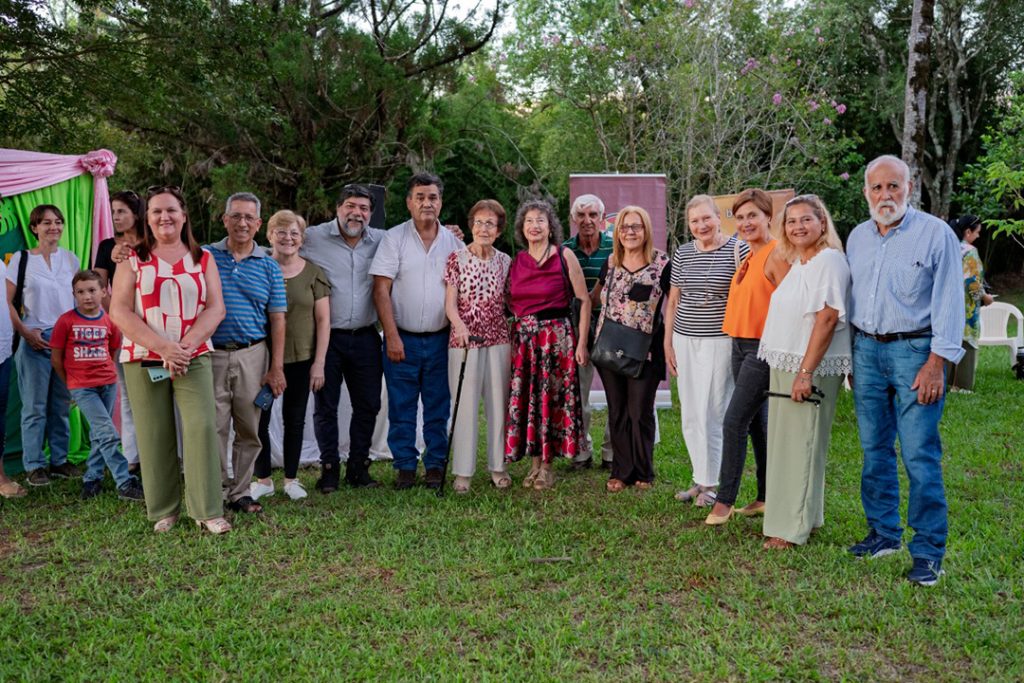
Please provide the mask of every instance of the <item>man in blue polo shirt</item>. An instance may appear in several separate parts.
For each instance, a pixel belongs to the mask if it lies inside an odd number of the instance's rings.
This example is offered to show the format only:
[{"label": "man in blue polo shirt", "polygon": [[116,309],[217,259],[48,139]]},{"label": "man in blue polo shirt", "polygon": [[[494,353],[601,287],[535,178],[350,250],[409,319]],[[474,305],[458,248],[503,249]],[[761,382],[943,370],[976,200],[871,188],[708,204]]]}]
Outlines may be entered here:
[{"label": "man in blue polo shirt", "polygon": [[[214,351],[212,355],[217,424],[221,443],[222,484],[229,509],[253,513],[262,512],[262,507],[249,494],[255,460],[261,448],[258,430],[260,409],[253,402],[264,385],[269,385],[276,397],[286,388],[283,367],[285,324],[287,304],[283,275],[278,265],[254,239],[261,225],[259,198],[250,193],[237,193],[228,198],[223,221],[228,233],[225,239],[205,247],[215,259],[219,271],[227,314],[212,336]],[[229,436],[232,425],[235,433],[231,451],[231,473],[228,467]],[[268,320],[270,332],[270,349],[267,344]]]}]

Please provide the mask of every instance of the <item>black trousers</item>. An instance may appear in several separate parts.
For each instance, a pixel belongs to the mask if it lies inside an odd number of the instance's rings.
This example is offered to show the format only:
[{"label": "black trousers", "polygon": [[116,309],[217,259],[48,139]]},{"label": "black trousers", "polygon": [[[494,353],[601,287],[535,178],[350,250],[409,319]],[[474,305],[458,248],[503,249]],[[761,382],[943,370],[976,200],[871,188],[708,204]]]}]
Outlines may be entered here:
[{"label": "black trousers", "polygon": [[349,465],[366,466],[377,416],[381,406],[381,387],[383,373],[382,340],[374,328],[370,327],[352,332],[332,328],[325,364],[325,382],[323,388],[314,394],[315,407],[314,426],[322,464],[339,464],[338,406],[342,382],[347,383],[352,406],[352,416],[350,427]]},{"label": "black trousers", "polygon": [[756,356],[760,340],[733,338],[731,359],[735,388],[723,422],[723,451],[717,500],[730,506],[735,504],[741,482],[747,450],[747,437],[749,433],[753,447],[756,465],[757,489],[757,501],[765,501],[768,407],[764,393],[769,389],[770,367]]},{"label": "black trousers", "polygon": [[655,431],[654,404],[658,385],[661,380],[660,375],[649,367],[635,380],[598,367],[608,404],[608,417],[613,456],[611,468],[611,478],[618,479],[627,484],[639,482],[653,482],[655,476],[653,462]]},{"label": "black trousers", "polygon": [[[313,362],[309,360],[284,364],[284,373],[287,386],[282,396],[283,440],[284,477],[294,479],[297,474],[302,449],[306,410],[310,391],[309,371]],[[269,432],[271,410],[261,411],[259,426],[259,435],[262,447],[254,466],[254,475],[259,478],[271,477],[271,454]]]}]

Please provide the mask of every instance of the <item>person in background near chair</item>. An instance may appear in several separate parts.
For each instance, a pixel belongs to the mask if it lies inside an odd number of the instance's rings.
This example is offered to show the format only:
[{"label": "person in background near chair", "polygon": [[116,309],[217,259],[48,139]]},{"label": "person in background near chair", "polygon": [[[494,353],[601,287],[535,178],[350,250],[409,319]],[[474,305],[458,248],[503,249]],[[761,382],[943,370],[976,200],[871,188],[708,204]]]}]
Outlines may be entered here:
[{"label": "person in background near chair", "polygon": [[[123,335],[121,359],[133,412],[144,429],[137,434],[148,519],[154,523],[154,533],[169,532],[179,519],[183,470],[188,513],[203,528],[216,535],[231,531],[231,525],[223,518],[216,412],[209,338],[225,314],[217,266],[213,257],[197,245],[191,232],[184,198],[177,187],[151,187],[146,202],[146,229],[144,237],[114,275],[110,316]],[[182,462],[179,466],[175,405],[180,409],[182,424]]]},{"label": "person in background near chair", "polygon": [[764,394],[769,385],[769,367],[757,354],[772,293],[789,271],[790,263],[782,257],[770,232],[773,209],[771,196],[762,189],[746,189],[738,195],[733,203],[732,212],[737,224],[737,234],[750,249],[750,254],[742,261],[731,282],[722,330],[732,338],[731,363],[735,387],[723,421],[723,445],[719,487],[715,504],[705,521],[709,526],[728,522],[737,498],[746,458],[748,432],[753,448],[756,466],[757,492],[755,500],[737,511],[743,516],[752,516],[764,513],[768,414]]},{"label": "person in background near chair", "polygon": [[977,249],[973,244],[980,236],[982,228],[981,220],[976,216],[967,214],[961,217],[950,224],[960,241],[960,246],[964,284],[965,316],[965,325],[962,346],[964,354],[958,363],[946,362],[945,368],[948,391],[969,393],[973,391],[978,358],[977,351],[978,341],[980,337],[980,308],[993,303],[994,297],[985,291],[984,268]]},{"label": "person in background near chair", "polygon": [[307,228],[299,255],[322,269],[331,286],[329,343],[326,352],[323,387],[314,393],[314,428],[320,452],[321,474],[316,486],[324,495],[337,491],[340,480],[339,465],[338,406],[342,384],[346,383],[351,400],[350,444],[345,476],[346,483],[354,487],[375,487],[379,484],[369,475],[370,449],[377,416],[381,408],[382,354],[380,337],[375,326],[378,319],[373,299],[373,279],[369,272],[385,231],[370,227],[369,223],[374,207],[374,199],[369,187],[359,184],[347,184],[342,190],[336,204],[335,219]]},{"label": "person in background near chair", "polygon": [[732,340],[722,331],[730,285],[740,263],[749,254],[749,247],[733,236],[727,238],[722,232],[718,208],[709,195],[696,195],[687,203],[686,212],[689,230],[695,239],[680,246],[672,257],[671,287],[666,308],[666,328],[673,331],[671,335],[666,334],[664,344],[669,373],[677,379],[683,436],[692,464],[694,486],[676,494],[677,499],[708,507],[714,504],[720,475],[723,440],[722,429],[725,413],[733,392],[734,381],[731,369]]},{"label": "person in background near chair", "polygon": [[[322,269],[298,256],[305,230],[305,222],[292,211],[282,210],[272,215],[268,221],[267,233],[273,257],[277,262],[284,278],[287,300],[287,307],[284,352],[284,372],[286,385],[281,404],[283,427],[284,491],[293,501],[302,499],[308,496],[297,476],[302,448],[306,412],[310,392],[318,392],[324,384],[326,356],[330,333],[330,285]],[[271,457],[269,429],[271,410],[266,408],[260,416],[259,431],[262,447],[254,468],[256,479],[249,488],[253,500],[275,493],[271,475]]]},{"label": "person in background near chair", "polygon": [[[505,311],[510,256],[494,249],[494,242],[505,228],[506,214],[500,203],[490,198],[476,202],[469,212],[469,224],[473,237],[472,244],[450,253],[445,271],[447,316],[451,324],[448,358],[449,388],[458,406],[451,446],[454,481],[452,488],[457,493],[468,493],[475,472],[479,422],[478,404],[482,394],[487,432],[487,461],[493,486],[505,490],[512,484],[504,464],[504,419],[507,410],[510,378],[510,336]],[[465,362],[461,396],[454,396],[458,390],[463,357]]]},{"label": "person in background near chair", "polygon": [[101,305],[107,290],[105,277],[94,270],[78,271],[72,279],[75,307],[63,314],[54,326],[51,342],[51,358],[53,369],[65,384],[89,426],[90,453],[88,457],[81,496],[85,500],[101,494],[105,465],[110,471],[121,499],[143,501],[143,492],[136,477],[129,472],[127,461],[119,449],[120,438],[112,419],[117,390],[117,375],[112,357],[121,347],[121,335]]},{"label": "person in background near chair", "polygon": [[787,202],[783,215],[783,234],[777,251],[793,262],[792,269],[772,295],[758,354],[771,368],[767,473],[767,504],[764,521],[765,549],[784,549],[806,543],[812,531],[824,525],[824,499],[826,462],[837,398],[843,379],[852,369],[847,309],[850,284],[849,268],[831,218],[823,203],[815,195],[801,195]]},{"label": "person in background near chair", "polygon": [[[259,198],[250,193],[234,193],[228,198],[223,219],[228,234],[222,241],[204,247],[218,263],[226,314],[212,335],[213,352],[212,356],[218,432],[220,438],[222,484],[228,509],[251,513],[262,513],[262,506],[249,495],[254,466],[261,449],[259,434],[260,409],[253,403],[263,386],[269,386],[274,396],[280,396],[286,387],[284,368],[286,293],[280,267],[254,239],[261,225]],[[269,326],[271,349],[265,342]],[[233,426],[235,439],[229,445],[229,437]]]},{"label": "person in background near chair", "polygon": [[422,172],[413,175],[408,184],[406,203],[411,219],[388,230],[377,250],[370,272],[374,277],[374,301],[384,334],[384,373],[388,390],[389,446],[393,455],[397,489],[407,489],[415,485],[418,456],[416,445],[417,406],[421,397],[423,406],[423,432],[426,448],[423,458],[426,487],[436,489],[442,485],[448,448],[447,425],[450,414],[447,350],[449,331],[445,310],[444,272],[449,255],[463,244],[438,222],[442,205],[443,183],[437,176]]},{"label": "person in background near chair", "polygon": [[[0,315],[0,416],[6,416],[10,374],[13,361],[12,346],[14,331],[10,315]],[[7,498],[19,498],[27,495],[27,490],[15,481],[6,476],[3,465],[3,455],[5,450],[6,428],[6,419],[0,419],[0,497]],[[7,272],[7,265],[0,258],[0,281],[5,281]]]},{"label": "person in background near chair", "polygon": [[941,576],[948,532],[947,509],[941,462],[942,451],[939,428],[944,402],[944,361],[960,362],[964,323],[962,260],[956,237],[945,222],[908,206],[912,185],[908,166],[898,157],[884,155],[867,164],[864,192],[872,218],[856,227],[849,236],[846,249],[852,275],[850,319],[854,329],[853,349],[854,399],[864,460],[860,492],[869,528],[868,536],[848,549],[856,557],[873,558],[899,551],[901,545],[900,498],[895,442],[897,434],[909,481],[908,523],[916,532],[908,547],[914,563],[906,578],[918,585],[933,586]]},{"label": "person in background near chair", "polygon": [[[49,341],[53,327],[60,316],[74,306],[71,281],[79,269],[78,257],[58,245],[65,228],[63,215],[58,207],[51,205],[39,205],[30,212],[29,227],[38,240],[37,247],[13,253],[7,268],[7,297],[10,316],[14,329],[23,339],[15,355],[19,393],[22,401],[21,430],[24,469],[28,473],[27,483],[33,486],[49,485],[52,478],[76,478],[80,472],[67,460],[70,438],[69,412],[70,395],[64,382],[54,373],[51,363]],[[22,311],[15,310],[14,302],[22,258],[26,258],[22,296]],[[47,470],[44,441],[49,444],[50,462]]]},{"label": "person in background near chair", "polygon": [[[612,253],[614,243],[612,237],[604,232],[605,222],[605,206],[600,198],[592,194],[584,194],[576,198],[570,210],[570,222],[576,233],[562,244],[574,253],[584,274],[587,289],[591,294],[592,311],[590,332],[588,337],[589,343],[593,344],[596,325],[601,309],[601,301],[595,290],[598,280]],[[578,368],[582,403],[585,448],[573,460],[573,469],[589,468],[593,461],[594,444],[590,432],[592,409],[589,398],[595,371],[594,365],[588,363]],[[601,466],[606,469],[611,467],[612,457],[612,445],[607,421],[601,445]]]},{"label": "person in background near chair", "polygon": [[[561,245],[561,226],[550,203],[542,200],[529,200],[520,205],[516,215],[515,237],[526,248],[513,259],[509,275],[509,307],[516,318],[513,328],[511,384],[506,425],[505,460],[511,463],[530,456],[532,468],[523,481],[524,487],[540,490],[551,489],[555,483],[552,465],[555,457],[573,458],[585,448],[578,367],[589,363],[588,350],[590,303],[583,273],[573,253]],[[582,301],[578,331],[571,328],[572,300],[574,296]]]},{"label": "person in background near chair", "polygon": [[[100,273],[104,280],[104,293],[103,308],[109,312],[110,306],[110,298],[107,288],[112,284],[118,263],[113,257],[113,250],[117,244],[127,248],[133,248],[142,240],[145,229],[145,220],[141,198],[134,191],[124,190],[111,195],[110,199],[114,236],[101,241],[98,245],[93,269]],[[138,464],[139,458],[133,417],[119,357],[115,355],[114,360],[117,373],[122,451],[128,463],[129,471],[138,476]]]},{"label": "person in background near chair", "polygon": [[646,210],[637,206],[626,206],[617,213],[614,231],[614,250],[601,275],[596,291],[602,306],[596,333],[600,333],[608,319],[651,336],[650,352],[638,377],[628,377],[604,368],[598,368],[608,401],[608,418],[614,456],[606,489],[615,494],[634,484],[638,490],[651,489],[654,480],[655,400],[658,386],[665,377],[664,330],[661,308],[665,295],[670,288],[671,264],[667,254],[653,247],[654,236],[650,216]]}]

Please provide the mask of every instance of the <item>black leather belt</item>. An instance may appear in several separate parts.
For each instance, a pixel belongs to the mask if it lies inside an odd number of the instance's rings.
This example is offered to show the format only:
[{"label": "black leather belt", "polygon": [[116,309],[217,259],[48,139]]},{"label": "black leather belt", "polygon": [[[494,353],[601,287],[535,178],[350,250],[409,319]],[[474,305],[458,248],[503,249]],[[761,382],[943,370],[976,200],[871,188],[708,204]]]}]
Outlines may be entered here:
[{"label": "black leather belt", "polygon": [[213,344],[215,350],[226,351],[232,352],[252,347],[265,341],[265,337],[247,342],[229,342],[222,344]]},{"label": "black leather belt", "polygon": [[535,318],[539,321],[547,321],[570,317],[571,312],[569,308],[565,307],[566,308],[554,308],[544,309],[534,314]]},{"label": "black leather belt", "polygon": [[901,340],[921,338],[933,336],[930,328],[923,328],[915,331],[880,334],[874,334],[863,331],[858,328],[854,328],[855,333],[882,343],[889,343]]},{"label": "black leather belt", "polygon": [[416,332],[405,330],[401,328],[397,328],[400,334],[415,337],[429,337],[441,334],[448,334],[450,330],[450,326],[445,326],[439,330],[427,332]]},{"label": "black leather belt", "polygon": [[347,335],[354,335],[366,333],[376,333],[376,327],[373,325],[353,329],[332,328],[332,333],[337,333]]}]

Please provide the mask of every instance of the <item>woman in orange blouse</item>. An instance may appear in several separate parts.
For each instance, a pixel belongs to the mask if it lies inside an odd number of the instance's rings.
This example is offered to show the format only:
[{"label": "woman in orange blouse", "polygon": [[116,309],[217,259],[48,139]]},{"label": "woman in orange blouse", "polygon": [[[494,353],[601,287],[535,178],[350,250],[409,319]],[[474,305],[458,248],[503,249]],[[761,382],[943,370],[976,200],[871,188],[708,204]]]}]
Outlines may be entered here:
[{"label": "woman in orange blouse", "polygon": [[767,406],[764,394],[769,385],[769,368],[765,362],[757,358],[759,343],[767,315],[771,294],[789,271],[790,265],[775,248],[777,243],[769,231],[773,208],[771,198],[763,189],[746,189],[738,195],[731,210],[737,222],[737,235],[750,246],[750,254],[740,265],[732,280],[722,330],[732,338],[732,366],[735,388],[723,422],[723,454],[717,500],[706,520],[707,525],[723,524],[730,518],[737,498],[745,461],[748,432],[752,440],[757,468],[757,499],[737,512],[745,516],[764,514],[767,443]]}]

